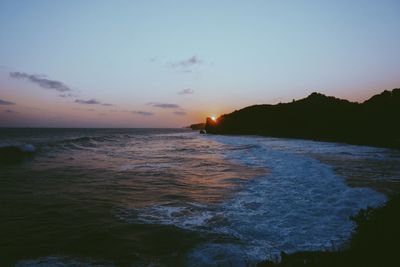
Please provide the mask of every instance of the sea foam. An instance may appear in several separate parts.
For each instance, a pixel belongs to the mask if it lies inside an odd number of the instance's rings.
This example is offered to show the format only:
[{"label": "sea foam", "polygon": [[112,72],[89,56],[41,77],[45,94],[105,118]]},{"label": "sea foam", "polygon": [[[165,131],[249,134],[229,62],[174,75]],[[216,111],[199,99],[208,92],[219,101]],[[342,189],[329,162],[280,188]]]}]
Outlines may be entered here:
[{"label": "sea foam", "polygon": [[[179,206],[162,205],[154,206],[134,211],[133,221],[151,224],[171,225],[188,230],[212,233],[224,238],[214,238],[197,246],[188,254],[188,263],[192,266],[245,266],[250,263],[255,263],[265,259],[277,257],[281,251],[290,252],[301,251],[330,250],[340,248],[350,237],[355,225],[350,218],[361,209],[378,206],[386,202],[386,196],[368,188],[352,188],[346,185],[344,177],[335,174],[333,168],[296,150],[287,149],[296,141],[280,140],[279,146],[273,146],[269,139],[253,137],[211,136],[202,137],[225,145],[226,149],[222,153],[226,160],[252,167],[263,167],[269,169],[268,173],[254,178],[230,198],[216,205],[203,205],[191,203],[183,203]],[[337,154],[336,144],[330,144],[331,148],[324,148]],[[125,213],[125,220],[129,217]]]},{"label": "sea foam", "polygon": [[[225,153],[226,159],[249,165],[264,166],[270,168],[270,173],[264,177],[259,177],[251,182],[233,198],[221,204],[221,210],[227,221],[226,225],[214,226],[214,231],[236,237],[240,242],[225,243],[219,242],[205,243],[192,251],[190,258],[193,266],[212,265],[245,265],[249,262],[256,262],[267,258],[276,257],[282,251],[288,252],[336,249],[344,244],[350,237],[355,225],[350,217],[356,214],[361,209],[378,206],[386,202],[386,197],[382,194],[367,188],[351,188],[346,185],[344,178],[336,175],[331,167],[316,160],[298,153],[270,148],[269,144],[264,138],[211,136],[207,137],[233,147]],[[245,147],[242,151],[237,147]]]}]

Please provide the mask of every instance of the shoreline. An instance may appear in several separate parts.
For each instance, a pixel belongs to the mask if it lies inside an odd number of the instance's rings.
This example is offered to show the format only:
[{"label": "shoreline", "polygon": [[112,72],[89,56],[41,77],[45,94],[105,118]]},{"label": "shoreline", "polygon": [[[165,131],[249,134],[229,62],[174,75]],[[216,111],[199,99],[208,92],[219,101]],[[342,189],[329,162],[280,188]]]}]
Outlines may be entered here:
[{"label": "shoreline", "polygon": [[[321,148],[319,152],[321,156],[325,156],[324,152],[331,147],[328,143],[319,144],[313,140],[304,140],[304,142],[297,142],[299,139],[293,139],[293,147],[290,141],[288,139],[283,142],[289,144],[281,149],[290,153],[290,154],[300,152],[300,156],[304,156],[309,157],[331,167],[335,175],[342,177],[345,184],[350,187],[364,188],[367,187],[372,189],[377,192],[384,193],[371,184],[369,186],[368,183],[372,183],[374,177],[365,176],[368,172],[368,170],[360,175],[365,177],[365,184],[357,185],[353,185],[357,180],[353,179],[345,174],[343,171],[339,172],[336,167],[348,168],[350,170],[369,167],[370,162],[366,162],[362,160],[358,162],[354,162],[351,160],[357,160],[370,153],[380,152],[385,153],[386,149],[378,149],[368,147],[362,148],[355,146],[341,143],[333,145],[345,153],[338,158],[336,158],[337,154],[332,155],[326,154],[325,160],[321,160],[318,156],[318,151],[316,155],[313,152],[315,148]],[[318,261],[321,253],[322,255],[329,254],[337,252],[338,247],[333,246],[331,249],[336,250],[332,252],[322,251],[315,251],[311,252],[307,251],[302,251],[296,252],[290,255],[282,254],[285,259],[289,257],[289,259],[284,261],[280,265],[274,262],[268,261],[259,263],[259,266],[346,266],[344,265],[326,265],[325,262],[318,262],[314,265],[308,265],[298,264],[299,258],[306,260],[314,260],[314,257],[318,257]],[[263,139],[268,140],[265,136],[245,135],[220,135],[222,139],[223,137],[242,138],[255,138],[255,140],[259,140]],[[343,244],[339,244],[342,250],[352,239],[358,229],[358,224],[356,224],[356,229],[348,236]],[[385,206],[391,195],[385,193],[384,195],[387,197],[387,201],[374,208],[378,210]],[[296,145],[309,147],[307,146],[312,143],[314,143],[309,149],[301,150],[297,150]],[[358,218],[361,212],[360,210],[354,213],[354,218]],[[280,138],[277,138],[277,147],[281,147]],[[274,141],[267,143],[271,144],[271,148],[275,148]],[[336,162],[330,162],[326,159],[337,160]],[[384,170],[377,169],[378,173],[382,172]],[[372,169],[376,169],[374,165],[372,165]],[[350,154],[354,152],[360,152],[359,153]],[[347,162],[348,166],[344,166]],[[273,138],[268,139],[273,140]]]},{"label": "shoreline", "polygon": [[[387,202],[378,207],[359,210],[359,214],[350,218],[356,223],[356,228],[350,238],[343,247],[335,248],[331,251],[300,251],[288,254],[282,251],[280,256],[281,260],[275,259],[262,261],[256,264],[257,267],[291,267],[296,266],[315,267],[324,266],[328,267],[345,266],[397,266],[400,262],[396,255],[397,240],[400,240],[400,231],[396,225],[400,225],[400,186],[397,190],[391,186],[392,191],[373,185],[367,185],[372,189],[382,193],[388,198]],[[370,147],[375,148],[393,149],[397,151],[397,148],[348,143],[324,140],[269,136],[255,134],[251,135],[235,134],[213,134],[211,135],[232,136],[248,136],[311,141]],[[349,177],[344,177],[348,186],[353,187],[364,187],[365,185],[358,184]],[[334,168],[338,167],[331,163],[330,164]],[[328,161],[317,159],[324,163]],[[381,181],[373,181],[378,183]]]},{"label": "shoreline", "polygon": [[[312,158],[317,160],[332,167],[337,175],[341,176],[345,179],[346,183],[349,187],[368,187],[374,190],[384,194],[389,198],[397,194],[400,194],[400,183],[395,181],[391,181],[375,179],[371,179],[367,177],[363,176],[362,179],[349,176],[343,172],[343,163],[348,163],[348,161],[338,162],[333,162],[332,163],[333,159],[328,157],[324,158],[322,154],[318,156],[314,154]],[[248,134],[208,134],[211,136],[220,136],[243,137],[252,137],[271,138],[291,141],[320,142],[327,144],[331,143],[340,146],[352,146],[369,148],[374,149],[384,149],[393,150],[393,152],[400,153],[400,149],[388,147],[376,146],[360,144],[354,144],[350,143],[333,141],[313,139],[307,139],[287,137],[283,137],[269,136],[253,134],[254,135]]]},{"label": "shoreline", "polygon": [[263,137],[272,138],[287,139],[298,140],[311,141],[320,142],[333,143],[349,145],[360,146],[370,147],[375,148],[379,148],[392,149],[400,152],[400,144],[396,145],[392,145],[382,143],[360,142],[345,140],[338,139],[316,138],[311,138],[313,137],[308,138],[304,137],[288,136],[270,135],[259,133],[244,133],[224,132],[206,132],[210,135],[233,136],[250,136]]},{"label": "shoreline", "polygon": [[[281,261],[276,260],[267,260],[257,263],[256,266],[261,267],[284,267],[301,266],[310,267],[325,266],[329,267],[338,266],[397,266],[400,262],[396,257],[397,240],[400,240],[400,230],[396,228],[400,225],[400,190],[399,183],[395,182],[374,180],[373,177],[369,177],[362,173],[363,179],[362,183],[357,184],[357,179],[344,175],[343,172],[336,169],[342,167],[343,162],[339,161],[335,164],[326,158],[322,159],[317,157],[312,157],[332,167],[338,175],[343,177],[347,185],[351,187],[368,187],[378,192],[382,193],[387,197],[387,201],[379,206],[360,210],[356,215],[349,218],[356,223],[356,227],[349,240],[341,247],[333,247],[332,250],[324,251],[300,251],[289,254],[281,252]],[[221,136],[244,137],[272,137],[260,135],[216,134]],[[360,146],[355,144],[322,141],[328,143],[337,143],[341,145]],[[300,140],[296,138],[287,138],[273,137],[279,139],[287,139]],[[301,140],[312,142],[321,140],[300,139]],[[368,148],[381,148],[383,147],[369,146],[362,145]],[[349,164],[354,167],[354,163],[350,161]],[[376,170],[375,165],[371,168]],[[384,147],[383,149],[392,149]]]}]

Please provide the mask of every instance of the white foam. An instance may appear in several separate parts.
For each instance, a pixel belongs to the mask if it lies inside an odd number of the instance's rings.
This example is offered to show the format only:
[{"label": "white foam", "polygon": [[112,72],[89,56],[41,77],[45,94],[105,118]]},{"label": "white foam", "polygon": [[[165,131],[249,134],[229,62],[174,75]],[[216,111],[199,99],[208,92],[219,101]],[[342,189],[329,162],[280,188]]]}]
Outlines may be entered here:
[{"label": "white foam", "polygon": [[[208,138],[233,146],[242,146],[257,143],[258,145],[248,149],[227,151],[225,155],[227,159],[241,162],[250,165],[267,166],[271,171],[268,176],[254,180],[234,198],[222,205],[221,210],[228,221],[227,225],[215,227],[215,231],[228,234],[239,238],[241,244],[224,244],[212,243],[203,245],[192,252],[193,262],[199,265],[212,263],[216,265],[224,264],[229,265],[231,261],[240,266],[243,259],[253,262],[260,261],[281,251],[292,252],[296,251],[329,249],[340,246],[349,238],[354,228],[354,223],[350,220],[350,216],[355,215],[360,209],[379,205],[387,201],[384,195],[367,188],[351,188],[346,185],[343,178],[335,175],[331,167],[303,155],[290,153],[269,148],[262,138],[213,136]],[[221,258],[227,259],[221,263]]]},{"label": "white foam", "polygon": [[256,167],[265,167],[269,169],[268,175],[257,177],[246,183],[243,189],[230,198],[219,204],[213,205],[204,205],[193,203],[185,203],[151,206],[143,209],[123,210],[115,213],[118,218],[127,222],[170,225],[195,231],[202,231],[217,235],[217,237],[194,248],[188,255],[188,264],[192,266],[247,266],[268,258],[275,258],[282,251],[288,252],[334,249],[343,245],[350,237],[355,225],[350,217],[358,213],[360,209],[382,205],[386,200],[386,196],[368,188],[352,188],[346,185],[344,178],[335,174],[331,166],[322,163],[306,154],[315,152],[335,154],[345,152],[355,156],[369,157],[378,155],[383,158],[384,150],[380,151],[361,147],[349,146],[342,150],[343,144],[326,143],[321,147],[318,142],[251,137],[215,136],[208,135],[199,137],[215,141],[227,148],[222,155],[229,161]]},{"label": "white foam", "polygon": [[195,203],[185,203],[184,206],[161,205],[153,206],[139,210],[135,209],[127,210],[119,210],[115,212],[115,216],[119,219],[126,222],[133,223],[163,224],[164,225],[173,225],[183,229],[199,229],[208,225],[214,221],[215,222],[221,214],[217,211],[209,206],[207,206]]}]

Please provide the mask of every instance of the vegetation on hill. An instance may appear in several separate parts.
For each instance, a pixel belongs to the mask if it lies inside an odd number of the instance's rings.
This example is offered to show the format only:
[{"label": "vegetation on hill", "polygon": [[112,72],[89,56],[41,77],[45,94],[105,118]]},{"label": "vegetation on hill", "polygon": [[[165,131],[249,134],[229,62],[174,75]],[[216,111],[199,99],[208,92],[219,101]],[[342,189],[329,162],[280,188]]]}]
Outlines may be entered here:
[{"label": "vegetation on hill", "polygon": [[362,103],[351,102],[317,93],[313,93],[307,97],[290,103],[281,103],[274,105],[254,105],[221,116],[215,121],[208,117],[205,128],[208,133],[223,134],[245,134],[308,139],[344,142],[358,144],[389,147],[400,148],[400,89],[394,89],[374,96]]}]

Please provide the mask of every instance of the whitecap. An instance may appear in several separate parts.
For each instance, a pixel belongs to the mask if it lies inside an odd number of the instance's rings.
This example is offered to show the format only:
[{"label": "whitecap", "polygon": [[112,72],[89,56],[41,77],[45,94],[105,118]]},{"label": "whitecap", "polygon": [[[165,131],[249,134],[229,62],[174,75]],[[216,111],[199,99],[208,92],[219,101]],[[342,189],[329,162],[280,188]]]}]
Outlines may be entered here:
[{"label": "whitecap", "polygon": [[262,138],[213,136],[208,138],[233,146],[241,147],[256,143],[260,145],[249,150],[228,150],[225,154],[226,159],[249,165],[254,165],[267,167],[271,170],[267,176],[253,180],[232,199],[227,201],[221,205],[220,209],[229,224],[214,227],[213,231],[223,233],[237,238],[241,241],[234,243],[206,243],[193,250],[189,257],[192,263],[210,265],[227,265],[242,266],[243,258],[248,262],[255,262],[279,255],[280,251],[291,252],[333,249],[342,246],[350,237],[355,225],[350,217],[356,214],[361,209],[378,206],[386,202],[386,197],[382,194],[368,188],[351,188],[346,185],[344,178],[335,174],[331,167],[307,156],[295,153],[289,153],[282,150],[271,149]]}]

